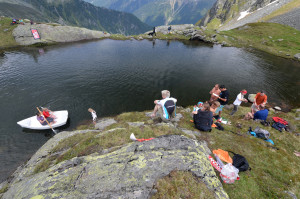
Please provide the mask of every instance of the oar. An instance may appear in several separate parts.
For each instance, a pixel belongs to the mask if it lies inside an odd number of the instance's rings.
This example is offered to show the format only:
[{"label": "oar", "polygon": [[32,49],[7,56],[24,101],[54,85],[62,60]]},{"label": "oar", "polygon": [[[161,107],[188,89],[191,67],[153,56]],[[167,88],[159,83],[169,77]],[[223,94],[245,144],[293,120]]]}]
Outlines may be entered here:
[{"label": "oar", "polygon": [[[45,117],[44,117],[47,123],[52,130],[55,134],[57,133],[52,127]],[[43,115],[41,111],[40,111],[38,107],[36,107],[40,114]]]}]

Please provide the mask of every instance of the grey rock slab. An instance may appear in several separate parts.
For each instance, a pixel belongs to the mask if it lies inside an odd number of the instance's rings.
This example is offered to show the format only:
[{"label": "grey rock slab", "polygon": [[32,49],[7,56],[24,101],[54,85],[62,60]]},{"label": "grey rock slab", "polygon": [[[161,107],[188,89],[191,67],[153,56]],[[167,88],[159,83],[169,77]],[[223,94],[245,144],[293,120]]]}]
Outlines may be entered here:
[{"label": "grey rock slab", "polygon": [[144,122],[128,122],[126,123],[130,126],[134,126],[137,127],[144,126]]},{"label": "grey rock slab", "polygon": [[[83,40],[98,39],[111,36],[110,34],[99,31],[91,30],[84,28],[75,27],[67,26],[56,26],[44,24],[38,24],[32,25],[29,24],[25,25],[18,25],[13,31],[13,37],[15,38],[16,42],[22,45],[32,45],[38,43],[60,43],[80,41]],[[32,28],[37,30],[39,34],[41,39],[34,39],[31,32]]]},{"label": "grey rock slab", "polygon": [[183,115],[181,113],[177,113],[175,117],[170,120],[173,122],[179,122],[182,117],[183,119]]},{"label": "grey rock slab", "polygon": [[254,97],[255,99],[256,94],[249,94],[248,96],[248,100],[253,103],[254,101]]},{"label": "grey rock slab", "polygon": [[182,131],[186,134],[189,135],[194,139],[196,139],[196,136],[200,136],[202,134],[198,131],[193,131],[185,129],[181,128],[183,129],[179,129]]},{"label": "grey rock slab", "polygon": [[188,138],[184,136],[173,135],[161,136],[150,141],[144,142],[133,142],[124,146],[118,150],[104,155],[84,156],[59,163],[51,167],[47,170],[33,175],[24,177],[22,181],[13,181],[10,186],[7,192],[3,194],[3,199],[8,199],[31,198],[37,196],[41,198],[67,198],[131,198],[144,199],[149,198],[150,193],[154,193],[153,188],[158,179],[168,175],[172,170],[189,171],[200,180],[206,184],[207,188],[215,193],[216,198],[229,198],[217,176],[207,157],[208,155],[204,142],[200,142]]},{"label": "grey rock slab", "polygon": [[96,129],[102,130],[111,125],[117,123],[117,121],[111,118],[107,118],[109,119],[104,119],[97,121],[96,125],[95,126]]}]

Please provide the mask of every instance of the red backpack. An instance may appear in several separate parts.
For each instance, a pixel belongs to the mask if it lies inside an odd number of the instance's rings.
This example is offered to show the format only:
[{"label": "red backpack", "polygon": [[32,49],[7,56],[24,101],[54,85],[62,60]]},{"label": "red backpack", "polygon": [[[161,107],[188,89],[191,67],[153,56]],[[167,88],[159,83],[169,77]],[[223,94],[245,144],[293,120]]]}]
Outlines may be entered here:
[{"label": "red backpack", "polygon": [[277,117],[274,117],[272,118],[274,122],[276,122],[280,123],[284,125],[288,125],[288,122],[281,118]]}]

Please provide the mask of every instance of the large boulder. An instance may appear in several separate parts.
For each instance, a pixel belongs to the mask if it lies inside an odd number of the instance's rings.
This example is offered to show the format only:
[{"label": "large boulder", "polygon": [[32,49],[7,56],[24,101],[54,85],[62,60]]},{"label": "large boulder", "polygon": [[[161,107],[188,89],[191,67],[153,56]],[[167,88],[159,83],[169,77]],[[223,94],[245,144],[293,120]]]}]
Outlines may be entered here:
[{"label": "large boulder", "polygon": [[[79,41],[84,40],[99,39],[105,37],[109,37],[110,34],[99,31],[90,30],[85,28],[74,27],[68,26],[63,26],[52,24],[53,25],[41,24],[36,24],[34,25],[26,24],[24,25],[19,25],[13,30],[13,35],[17,43],[21,45],[32,45],[38,43],[43,43],[47,44],[50,43],[61,43]],[[31,32],[31,29],[36,29],[39,34],[41,39],[34,39]]]},{"label": "large boulder", "polygon": [[[157,191],[153,188],[157,180],[167,175],[173,170],[190,171],[203,182],[205,183],[207,187],[215,193],[216,198],[228,198],[228,196],[224,191],[222,185],[217,176],[207,157],[209,152],[203,143],[178,135],[172,135],[168,136],[162,136],[147,142],[133,142],[122,147],[118,150],[103,155],[95,154],[89,156],[77,157],[59,163],[40,173],[25,172],[36,165],[29,164],[34,160],[30,160],[20,173],[13,179],[7,192],[4,193],[3,199],[34,198],[148,198]],[[44,151],[44,146],[40,150]]]},{"label": "large boulder", "polygon": [[249,94],[248,96],[248,100],[253,103],[254,101],[254,97],[255,99],[256,94]]}]

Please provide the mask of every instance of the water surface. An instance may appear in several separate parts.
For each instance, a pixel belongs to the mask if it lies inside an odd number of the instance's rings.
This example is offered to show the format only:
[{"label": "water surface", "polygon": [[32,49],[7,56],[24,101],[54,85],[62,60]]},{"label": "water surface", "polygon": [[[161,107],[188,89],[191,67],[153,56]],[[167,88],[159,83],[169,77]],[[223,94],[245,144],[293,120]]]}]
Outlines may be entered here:
[{"label": "water surface", "polygon": [[45,132],[39,131],[24,130],[18,126],[16,122],[35,114],[35,106],[47,106],[54,110],[68,110],[70,118],[69,124],[63,128],[68,131],[74,128],[82,121],[92,119],[87,110],[90,106],[95,109],[99,117],[109,116],[130,111],[141,111],[153,108],[153,100],[160,98],[160,91],[164,89],[170,90],[172,96],[178,99],[178,105],[185,106],[194,104],[199,100],[204,101],[209,99],[208,93],[215,83],[225,84],[230,92],[230,102],[234,100],[239,91],[245,88],[250,93],[255,93],[262,89],[266,91],[270,102],[281,105],[298,106],[300,97],[299,90],[300,82],[299,78],[300,64],[298,63],[259,52],[251,52],[235,48],[225,48],[218,46],[211,46],[195,42],[161,41],[125,41],[104,40],[98,41],[40,48],[27,48],[23,50],[5,52],[5,54],[0,55],[0,152],[0,181],[7,177],[19,165],[26,160],[42,145],[50,138]]}]

